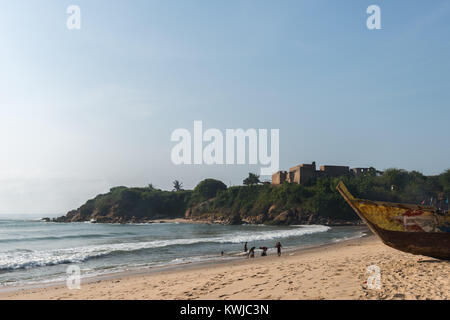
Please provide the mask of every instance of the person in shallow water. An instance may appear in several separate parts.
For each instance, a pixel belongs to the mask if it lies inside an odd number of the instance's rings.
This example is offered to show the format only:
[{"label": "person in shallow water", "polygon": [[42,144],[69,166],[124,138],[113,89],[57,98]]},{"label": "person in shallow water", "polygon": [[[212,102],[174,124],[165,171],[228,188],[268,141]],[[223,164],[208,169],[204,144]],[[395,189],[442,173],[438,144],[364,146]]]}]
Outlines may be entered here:
[{"label": "person in shallow water", "polygon": [[255,256],[255,251],[254,253],[255,247],[253,247],[249,250],[248,255],[249,258],[254,258]]},{"label": "person in shallow water", "polygon": [[262,250],[261,256],[264,257],[262,256],[267,256],[267,252],[268,248],[264,246],[259,248]]},{"label": "person in shallow water", "polygon": [[247,252],[248,251],[247,246],[247,242],[245,242],[244,245],[244,252]]},{"label": "person in shallow water", "polygon": [[281,256],[281,248],[282,246],[280,242],[277,242],[275,247],[277,248],[277,252],[278,256]]}]

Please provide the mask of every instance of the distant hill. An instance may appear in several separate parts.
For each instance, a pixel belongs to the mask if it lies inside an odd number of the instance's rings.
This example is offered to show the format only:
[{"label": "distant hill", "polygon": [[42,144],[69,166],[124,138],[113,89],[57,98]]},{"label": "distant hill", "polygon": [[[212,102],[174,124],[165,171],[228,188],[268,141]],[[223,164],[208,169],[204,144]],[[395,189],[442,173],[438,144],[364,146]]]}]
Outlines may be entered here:
[{"label": "distant hill", "polygon": [[97,197],[88,201],[78,209],[54,220],[58,222],[76,222],[94,220],[100,223],[113,223],[146,222],[157,219],[182,218],[228,224],[275,224],[279,225],[300,224],[348,225],[360,223],[359,219],[336,191],[336,186],[342,179],[356,197],[396,202],[432,204],[438,206],[443,205],[450,195],[450,169],[438,176],[427,176],[415,171],[409,172],[398,169],[388,169],[381,174],[373,172],[358,177],[316,178],[304,186],[286,183],[280,186],[263,184],[229,187],[217,180],[209,179],[202,181],[194,190],[180,191],[165,191],[153,188],[134,188],[120,187],[112,188],[109,193]]}]

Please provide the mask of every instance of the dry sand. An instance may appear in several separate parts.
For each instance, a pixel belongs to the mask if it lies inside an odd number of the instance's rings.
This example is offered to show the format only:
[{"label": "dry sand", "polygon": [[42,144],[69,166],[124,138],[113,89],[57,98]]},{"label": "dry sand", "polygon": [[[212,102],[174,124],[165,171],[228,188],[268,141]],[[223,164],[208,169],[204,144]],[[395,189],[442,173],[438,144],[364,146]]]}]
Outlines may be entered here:
[{"label": "dry sand", "polygon": [[[368,237],[286,254],[280,258],[276,256],[260,257],[235,261],[188,267],[154,273],[131,275],[88,283],[83,283],[80,290],[69,290],[64,286],[11,291],[0,293],[0,299],[164,299],[343,299],[450,299],[450,262],[402,253],[386,246],[373,236]],[[367,267],[377,265],[381,271],[381,290],[369,289],[366,282],[368,277]]]}]

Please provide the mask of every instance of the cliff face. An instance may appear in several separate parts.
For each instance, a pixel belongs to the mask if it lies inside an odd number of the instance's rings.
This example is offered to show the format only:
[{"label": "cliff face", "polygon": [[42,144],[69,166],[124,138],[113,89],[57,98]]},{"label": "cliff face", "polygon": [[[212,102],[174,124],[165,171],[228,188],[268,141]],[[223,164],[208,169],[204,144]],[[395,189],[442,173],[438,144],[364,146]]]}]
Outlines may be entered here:
[{"label": "cliff face", "polygon": [[321,188],[303,186],[296,184],[285,184],[280,186],[262,185],[232,187],[225,190],[218,191],[214,198],[190,206],[186,213],[186,219],[201,220],[231,224],[240,224],[244,223],[255,224],[268,224],[279,225],[302,224],[347,225],[359,224],[360,220],[352,211],[331,185]]},{"label": "cliff face", "polygon": [[349,219],[349,220],[327,217],[323,217],[318,214],[307,212],[300,207],[295,207],[284,210],[274,205],[266,212],[261,212],[260,214],[246,215],[241,215],[237,213],[226,214],[219,212],[210,211],[208,208],[215,199],[212,199],[197,206],[187,209],[184,218],[196,221],[203,221],[213,223],[218,223],[235,225],[244,224],[256,224],[279,225],[317,225],[342,226],[359,225],[363,222],[358,219]]}]

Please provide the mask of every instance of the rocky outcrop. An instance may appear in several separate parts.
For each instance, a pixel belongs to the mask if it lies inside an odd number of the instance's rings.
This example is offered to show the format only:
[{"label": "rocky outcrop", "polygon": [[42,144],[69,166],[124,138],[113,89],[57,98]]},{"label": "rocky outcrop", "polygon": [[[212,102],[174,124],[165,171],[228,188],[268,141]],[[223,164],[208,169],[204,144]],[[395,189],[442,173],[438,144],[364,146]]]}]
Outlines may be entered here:
[{"label": "rocky outcrop", "polygon": [[233,225],[246,224],[257,224],[280,225],[291,225],[295,224],[308,225],[317,224],[333,226],[341,226],[358,225],[362,222],[358,220],[352,221],[347,221],[322,217],[317,214],[305,212],[301,207],[295,207],[287,210],[283,210],[274,204],[265,212],[255,215],[247,215],[220,213],[216,211],[209,211],[211,204],[215,202],[213,198],[200,204],[190,208],[186,211],[185,218],[197,221],[202,221],[212,223],[216,223]]},{"label": "rocky outcrop", "polygon": [[54,219],[55,222],[83,222],[90,221],[100,223],[137,223],[150,222],[154,220],[166,219],[183,218],[191,192],[189,191],[171,192],[152,188],[154,187],[142,188],[135,188],[117,187],[111,189],[109,193],[98,196],[88,201],[78,209],[70,211],[64,216]]},{"label": "rocky outcrop", "polygon": [[[349,225],[358,224],[359,220],[339,220],[346,217],[336,204],[332,198],[319,199],[314,202],[309,201],[315,193],[307,193],[299,186],[284,186],[280,188],[275,188],[269,185],[248,187],[233,187],[227,190],[220,189],[215,197],[207,199],[209,193],[199,193],[195,191],[186,191],[172,192],[151,188],[132,188],[120,187],[112,188],[109,193],[98,196],[88,201],[78,209],[68,212],[65,216],[54,219],[55,222],[84,222],[89,221],[99,223],[146,223],[158,220],[180,218],[200,222],[227,224],[233,225],[244,224],[260,224],[283,225],[302,224]],[[349,216],[353,218],[357,217],[352,212]],[[217,182],[207,180],[208,184]],[[323,203],[331,205],[324,208]]]}]

